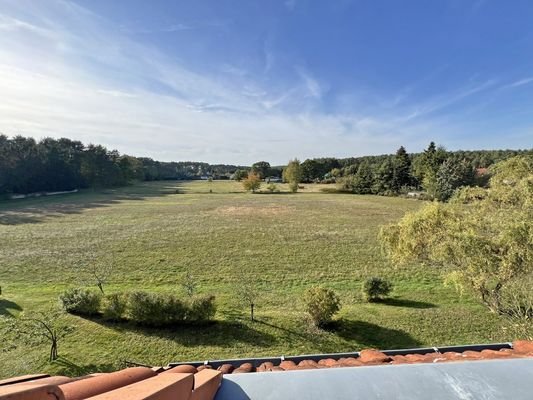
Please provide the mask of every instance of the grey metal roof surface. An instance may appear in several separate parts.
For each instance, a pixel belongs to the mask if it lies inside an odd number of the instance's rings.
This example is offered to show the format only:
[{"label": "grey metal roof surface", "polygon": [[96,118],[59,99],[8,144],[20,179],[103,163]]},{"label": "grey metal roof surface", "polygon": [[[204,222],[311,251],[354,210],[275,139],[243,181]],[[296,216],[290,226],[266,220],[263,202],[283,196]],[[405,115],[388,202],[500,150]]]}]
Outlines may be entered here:
[{"label": "grey metal roof surface", "polygon": [[424,399],[441,400],[500,400],[504,399],[521,400],[533,400],[533,359],[510,359],[506,360],[470,361],[427,364],[412,364],[339,368],[229,375],[225,375],[215,400],[263,400],[286,399],[329,399],[348,400],[360,399],[371,400],[375,399],[420,400]]}]

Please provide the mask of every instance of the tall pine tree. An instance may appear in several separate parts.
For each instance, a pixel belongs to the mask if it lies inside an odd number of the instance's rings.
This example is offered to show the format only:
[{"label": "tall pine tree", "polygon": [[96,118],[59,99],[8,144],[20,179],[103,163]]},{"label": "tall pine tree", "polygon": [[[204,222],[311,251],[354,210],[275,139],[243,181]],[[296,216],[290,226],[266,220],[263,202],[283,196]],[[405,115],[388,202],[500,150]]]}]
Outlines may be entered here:
[{"label": "tall pine tree", "polygon": [[397,151],[393,163],[393,175],[392,188],[395,192],[399,192],[402,187],[410,186],[411,182],[411,173],[410,175],[411,162],[408,154],[402,145]]}]

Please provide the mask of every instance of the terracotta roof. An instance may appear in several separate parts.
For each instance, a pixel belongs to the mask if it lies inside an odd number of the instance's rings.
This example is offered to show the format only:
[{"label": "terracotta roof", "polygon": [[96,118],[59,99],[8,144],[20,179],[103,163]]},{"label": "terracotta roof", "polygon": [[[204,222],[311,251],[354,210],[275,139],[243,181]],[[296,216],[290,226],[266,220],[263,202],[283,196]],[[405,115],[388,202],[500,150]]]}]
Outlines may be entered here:
[{"label": "terracotta roof", "polygon": [[402,350],[381,351],[373,349],[368,349],[353,353],[343,353],[324,355],[318,355],[241,360],[225,360],[170,364],[176,368],[215,369],[225,374],[316,369],[348,367],[358,367],[374,365],[385,365],[423,363],[436,363],[454,361],[468,361],[533,357],[533,341],[516,341],[511,344],[507,343],[488,345],[456,346],[433,348]]},{"label": "terracotta roof", "polygon": [[171,364],[166,367],[137,367],[124,369],[116,372],[95,374],[74,378],[41,374],[21,376],[0,381],[0,400],[127,400],[210,400],[214,398],[223,378],[223,374],[231,374],[276,371],[283,371],[404,364],[441,363],[452,361],[466,361],[523,358],[533,357],[533,341],[516,341],[502,344],[382,351],[369,349],[354,353],[272,358],[268,359],[226,360],[198,363],[189,363]]},{"label": "terracotta roof", "polygon": [[[131,400],[213,400],[222,379],[222,373],[212,370],[183,372],[184,368],[166,369],[162,368],[134,367],[110,373],[96,374],[77,378],[59,377],[52,377],[45,375],[27,376],[0,381],[0,400]],[[156,373],[159,369],[162,373]]]}]

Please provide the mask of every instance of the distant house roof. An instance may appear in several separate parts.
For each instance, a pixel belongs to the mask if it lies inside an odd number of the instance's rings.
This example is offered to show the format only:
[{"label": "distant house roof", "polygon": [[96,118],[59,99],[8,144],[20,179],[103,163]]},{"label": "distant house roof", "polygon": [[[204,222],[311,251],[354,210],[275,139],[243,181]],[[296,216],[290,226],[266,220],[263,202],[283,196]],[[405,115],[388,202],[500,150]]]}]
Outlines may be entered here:
[{"label": "distant house roof", "polygon": [[530,399],[533,392],[533,341],[516,341],[511,343],[381,351],[369,349],[358,352],[271,358],[240,359],[169,364],[165,367],[134,367],[110,373],[101,373],[74,378],[44,375],[30,375],[0,380],[0,400],[85,400],[215,400],[309,399],[379,399],[383,398],[436,399]]},{"label": "distant house roof", "polygon": [[488,175],[489,173],[489,169],[487,168],[477,168],[475,172],[475,173],[477,176],[481,176]]}]

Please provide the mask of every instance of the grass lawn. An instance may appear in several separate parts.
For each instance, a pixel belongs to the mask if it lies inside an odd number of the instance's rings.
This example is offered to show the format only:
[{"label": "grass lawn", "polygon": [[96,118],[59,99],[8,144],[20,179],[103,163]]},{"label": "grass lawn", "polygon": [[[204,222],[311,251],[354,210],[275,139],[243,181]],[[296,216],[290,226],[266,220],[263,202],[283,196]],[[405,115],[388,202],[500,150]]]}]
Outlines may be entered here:
[{"label": "grass lawn", "polygon": [[[256,194],[244,193],[239,182],[147,182],[125,188],[0,203],[0,282],[3,293],[0,299],[0,315],[9,316],[24,311],[43,309],[57,302],[57,295],[68,286],[93,285],[85,267],[95,262],[111,266],[113,271],[105,292],[133,289],[185,293],[179,282],[188,269],[197,280],[199,292],[216,294],[218,307],[215,323],[201,327],[179,327],[163,330],[145,329],[126,324],[114,324],[68,316],[76,330],[59,343],[60,361],[47,363],[48,345],[29,345],[10,334],[0,340],[0,377],[35,372],[74,374],[117,368],[125,360],[154,365],[177,361],[325,352],[355,351],[363,347],[391,348],[501,341],[510,341],[503,322],[466,294],[461,298],[453,288],[443,286],[439,271],[414,265],[398,269],[388,264],[381,253],[376,236],[381,225],[398,220],[407,211],[420,208],[421,202],[399,198],[321,193],[318,185],[306,185],[302,193]],[[324,285],[337,291],[344,304],[332,329],[318,332],[307,328],[300,300],[304,291],[312,285]],[[364,278],[377,275],[392,280],[395,288],[390,301],[368,304],[360,300],[360,288]],[[256,308],[257,323],[248,322],[247,308],[236,297],[236,288],[243,278],[261,280],[264,290]]]}]

